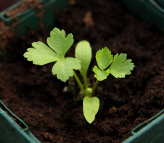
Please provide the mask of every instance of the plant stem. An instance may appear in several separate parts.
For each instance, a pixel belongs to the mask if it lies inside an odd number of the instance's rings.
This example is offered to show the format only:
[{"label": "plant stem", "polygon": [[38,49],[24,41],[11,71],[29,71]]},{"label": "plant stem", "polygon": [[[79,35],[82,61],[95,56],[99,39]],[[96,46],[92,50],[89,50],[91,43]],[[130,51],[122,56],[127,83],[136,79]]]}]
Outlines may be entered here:
[{"label": "plant stem", "polygon": [[85,84],[85,91],[88,87],[88,86],[86,74],[83,76],[84,86]]},{"label": "plant stem", "polygon": [[99,82],[99,80],[96,80],[96,81],[92,89],[92,94],[94,92]]},{"label": "plant stem", "polygon": [[74,71],[74,77],[80,88],[84,95],[87,96],[87,94],[82,85],[78,77]]}]

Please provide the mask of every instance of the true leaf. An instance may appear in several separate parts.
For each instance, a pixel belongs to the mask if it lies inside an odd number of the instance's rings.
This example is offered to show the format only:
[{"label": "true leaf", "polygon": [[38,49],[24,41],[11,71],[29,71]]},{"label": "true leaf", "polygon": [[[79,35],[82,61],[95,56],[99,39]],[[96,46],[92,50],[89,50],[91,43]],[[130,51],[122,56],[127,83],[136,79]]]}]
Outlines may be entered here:
[{"label": "true leaf", "polygon": [[72,34],[68,34],[67,38],[66,35],[66,34],[64,30],[61,30],[61,32],[58,28],[54,28],[53,31],[50,32],[50,37],[47,38],[47,42],[50,47],[58,54],[63,56],[64,57],[66,53],[73,43],[74,41],[73,36]]},{"label": "true leaf", "polygon": [[134,63],[130,62],[132,61],[131,59],[127,59],[127,54],[125,54],[121,53],[120,55],[118,54],[115,55],[114,58],[113,62],[109,68],[109,71],[114,77],[119,78],[125,78],[125,75],[130,75],[131,73],[131,72],[135,66],[134,67]]},{"label": "true leaf", "polygon": [[35,48],[28,48],[26,53],[24,53],[24,57],[27,58],[28,61],[33,61],[33,64],[38,65],[45,65],[45,64],[57,61],[57,60],[61,58],[51,49],[46,45],[43,43],[39,41],[37,42],[33,42],[32,45]]},{"label": "true leaf", "polygon": [[78,42],[78,43],[75,49],[75,57],[81,61],[81,69],[79,70],[83,77],[84,76],[85,76],[89,67],[91,60],[92,56],[92,52],[90,44],[88,41],[83,40],[83,41]]},{"label": "true leaf", "polygon": [[103,81],[105,79],[107,79],[107,77],[109,74],[109,70],[108,69],[104,71],[102,71],[96,66],[94,66],[93,71],[95,74],[94,76],[96,76],[94,77],[98,79],[96,80]]},{"label": "true leaf", "polygon": [[99,99],[96,97],[91,97],[91,98],[87,96],[85,98],[84,96],[83,103],[83,112],[84,116],[87,121],[87,122],[91,124],[94,120],[95,119],[95,115],[96,115],[99,109],[100,103]]},{"label": "true leaf", "polygon": [[101,70],[105,70],[112,62],[113,58],[113,56],[107,47],[104,48],[100,50],[96,53],[96,59],[98,66]]},{"label": "true leaf", "polygon": [[33,48],[28,48],[26,53],[24,55],[25,59],[26,57],[28,61],[33,61],[33,64],[40,65],[42,65],[53,62],[57,62],[55,63],[52,69],[52,72],[54,75],[57,74],[57,78],[65,82],[65,81],[69,79],[70,76],[73,76],[74,72],[73,71],[74,69],[79,70],[81,67],[80,62],[81,61],[75,58],[65,58],[65,55],[68,50],[71,46],[74,40],[73,41],[73,36],[74,35],[70,34],[66,37],[66,34],[64,30],[61,30],[61,32],[58,28],[54,28],[52,32],[51,30],[50,36],[47,40],[49,47],[43,43],[41,42],[36,42],[32,43]]},{"label": "true leaf", "polygon": [[63,60],[61,60],[55,63],[52,69],[53,76],[54,75],[58,74],[57,75],[57,78],[63,81],[64,82],[68,80],[70,76],[72,77],[74,73],[73,69],[77,70],[81,68],[80,62],[81,61],[75,58],[68,57]]}]

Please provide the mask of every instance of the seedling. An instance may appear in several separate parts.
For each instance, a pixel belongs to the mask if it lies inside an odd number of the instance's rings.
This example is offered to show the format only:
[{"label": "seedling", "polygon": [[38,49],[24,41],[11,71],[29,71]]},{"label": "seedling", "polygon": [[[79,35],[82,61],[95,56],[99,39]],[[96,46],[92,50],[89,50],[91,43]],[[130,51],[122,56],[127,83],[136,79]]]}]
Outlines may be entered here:
[{"label": "seedling", "polygon": [[[93,69],[94,75],[97,80],[94,84],[93,88],[88,87],[87,78],[87,71],[89,67],[91,60],[92,56],[92,52],[91,47],[88,41],[80,41],[77,45],[75,49],[75,58],[69,57],[65,57],[66,53],[72,45],[74,41],[72,34],[68,34],[66,38],[66,32],[63,30],[60,31],[58,28],[54,28],[50,33],[50,35],[47,39],[48,46],[41,42],[40,41],[32,43],[33,48],[28,48],[26,53],[24,53],[24,57],[29,61],[33,61],[33,64],[38,65],[44,65],[53,62],[57,62],[53,66],[52,70],[52,74],[58,76],[56,77],[65,83],[70,77],[74,76],[75,79],[84,95],[83,102],[83,112],[84,116],[88,123],[92,124],[99,109],[100,103],[99,98],[92,95],[96,88],[99,82],[107,79],[108,75],[111,74],[116,78],[125,78],[125,75],[130,75],[134,67],[135,67],[131,59],[127,59],[127,54],[116,54],[113,58],[113,56],[107,47],[103,48],[96,53],[96,60],[98,66],[94,66]],[[76,73],[75,74],[74,70],[79,70],[83,78],[84,83],[84,87]]]}]

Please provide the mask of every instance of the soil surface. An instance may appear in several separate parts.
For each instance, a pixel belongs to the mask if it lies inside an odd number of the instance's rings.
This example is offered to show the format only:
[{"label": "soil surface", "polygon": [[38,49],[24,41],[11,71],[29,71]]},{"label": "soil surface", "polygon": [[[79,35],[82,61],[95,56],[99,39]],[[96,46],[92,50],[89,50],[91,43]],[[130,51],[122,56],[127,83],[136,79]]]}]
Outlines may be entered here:
[{"label": "soil surface", "polygon": [[34,8],[33,7],[36,9],[42,6],[39,4],[39,1],[41,0],[23,0],[25,1],[21,4],[19,4],[21,5],[16,8],[7,12],[6,15],[6,17],[10,17],[20,12],[22,12],[30,8]]},{"label": "soil surface", "polygon": [[[153,25],[144,22],[134,17],[116,0],[78,0],[74,8],[65,10],[56,14],[56,27],[63,29],[68,33],[73,33],[75,42],[66,56],[74,56],[74,49],[78,41],[82,40],[86,40],[90,41],[93,51],[93,55],[95,55],[96,51],[106,46],[111,50],[113,54],[120,53],[127,53],[129,59],[133,60],[135,67],[131,74],[125,78],[117,79],[110,75],[107,80],[99,83],[99,92],[95,93],[99,98],[101,103],[100,108],[95,120],[92,124],[88,124],[84,118],[82,108],[82,101],[74,101],[72,93],[63,93],[63,88],[68,85],[68,82],[64,83],[58,80],[51,72],[53,63],[43,66],[36,66],[26,60],[23,55],[27,48],[31,47],[31,43],[35,41],[41,41],[46,42],[46,38],[50,33],[41,28],[32,31],[28,31],[25,35],[18,39],[15,39],[10,42],[14,50],[8,50],[13,53],[8,55],[0,63],[0,98],[10,110],[23,120],[29,127],[30,131],[43,143],[119,143],[123,141],[131,135],[131,130],[136,126],[150,118],[163,109],[164,103],[164,35],[160,34]],[[90,76],[90,84],[92,87],[95,81],[92,68],[96,63],[94,56],[87,76]]]}]

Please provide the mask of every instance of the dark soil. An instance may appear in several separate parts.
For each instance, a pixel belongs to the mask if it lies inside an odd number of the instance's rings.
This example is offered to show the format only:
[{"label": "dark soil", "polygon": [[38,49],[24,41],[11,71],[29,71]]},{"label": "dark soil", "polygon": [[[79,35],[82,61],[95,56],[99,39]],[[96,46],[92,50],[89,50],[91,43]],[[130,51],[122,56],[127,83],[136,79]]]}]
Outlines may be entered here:
[{"label": "dark soil", "polygon": [[[163,109],[164,103],[164,36],[157,31],[155,27],[136,18],[129,14],[125,8],[116,0],[80,0],[76,3],[76,7],[72,9],[67,9],[63,12],[57,13],[56,18],[56,26],[61,29],[65,29],[67,33],[73,33],[75,41],[75,43],[69,51],[67,56],[74,56],[74,47],[79,40],[89,40],[93,49],[93,55],[95,55],[96,51],[106,46],[111,50],[113,54],[120,53],[127,53],[129,59],[132,59],[135,64],[135,68],[132,74],[122,79],[117,79],[110,75],[108,79],[98,84],[103,91],[95,95],[99,97],[101,103],[100,108],[95,120],[91,125],[87,123],[83,116],[82,107],[82,101],[73,101],[73,95],[70,93],[63,93],[63,88],[69,83],[64,83],[58,80],[51,72],[53,63],[45,66],[36,66],[29,62],[22,56],[26,49],[30,47],[32,42],[39,40],[45,42],[50,33],[42,29],[37,29],[28,33],[10,44],[14,46],[14,53],[8,55],[4,60],[0,62],[0,97],[10,110],[23,120],[29,127],[30,131],[43,143],[119,143],[129,137],[133,128],[156,114]],[[91,87],[95,80],[93,77],[92,67],[96,64],[94,56],[88,74],[91,80]]]},{"label": "dark soil", "polygon": [[33,7],[36,9],[40,8],[41,6],[39,3],[40,0],[24,0],[24,2],[18,7],[14,9],[9,11],[6,13],[6,17],[10,17],[20,12],[22,12],[30,8],[34,8]]},{"label": "dark soil", "polygon": [[[39,10],[41,10],[43,6],[40,3],[39,5],[39,0],[22,0],[22,3],[17,7],[6,12],[5,17],[12,17],[15,19],[12,21],[12,25],[11,27],[7,26],[3,20],[2,20],[0,15],[0,36],[1,37],[0,40],[1,45],[0,48],[0,55],[4,49],[5,50],[8,45],[8,43],[11,43],[11,41],[15,41],[16,36],[14,35],[16,35],[14,31],[15,28],[18,24],[19,26],[19,18],[15,16],[17,15],[15,14],[19,14],[21,12],[25,11],[29,8],[33,8],[37,13],[37,17],[39,17],[41,19],[42,16],[40,15],[41,11]],[[0,0],[0,6],[1,8],[0,9],[0,13],[2,9],[8,8],[11,4],[15,4],[13,3],[19,0],[11,0],[9,3],[8,1],[4,3],[4,1]],[[42,24],[42,22],[39,23]]]}]

